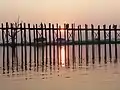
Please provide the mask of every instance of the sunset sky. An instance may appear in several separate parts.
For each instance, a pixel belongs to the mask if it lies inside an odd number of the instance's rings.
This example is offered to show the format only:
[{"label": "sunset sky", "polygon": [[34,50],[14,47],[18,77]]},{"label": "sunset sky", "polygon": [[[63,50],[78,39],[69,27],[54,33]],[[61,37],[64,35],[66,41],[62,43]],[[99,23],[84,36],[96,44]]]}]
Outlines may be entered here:
[{"label": "sunset sky", "polygon": [[12,22],[17,20],[18,14],[20,17],[20,19],[26,22],[37,23],[43,22],[48,23],[50,22],[55,23],[57,22],[61,24],[65,22],[72,23],[74,22],[78,24],[85,24],[85,23],[89,24],[93,23],[94,24],[112,24],[112,23],[116,24],[120,24],[120,10],[119,12],[120,6],[120,0],[0,0],[0,22],[5,22],[7,21]]}]

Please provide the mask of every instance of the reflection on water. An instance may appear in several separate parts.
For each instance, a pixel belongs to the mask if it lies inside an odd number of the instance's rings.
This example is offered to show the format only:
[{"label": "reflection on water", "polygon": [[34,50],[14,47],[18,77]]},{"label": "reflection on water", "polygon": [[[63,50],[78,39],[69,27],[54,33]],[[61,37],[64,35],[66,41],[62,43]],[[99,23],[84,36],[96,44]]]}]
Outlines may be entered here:
[{"label": "reflection on water", "polygon": [[[66,89],[72,90],[75,88],[72,88],[70,84],[72,84],[80,88],[78,84],[83,85],[81,89],[89,90],[89,88],[86,88],[86,84],[88,87],[95,86],[90,83],[94,83],[96,86],[100,87],[101,84],[99,82],[106,84],[106,82],[111,84],[112,85],[117,82],[118,83],[120,83],[118,77],[120,76],[120,72],[119,70],[120,68],[119,63],[119,59],[120,57],[118,57],[118,61],[117,63],[111,62],[112,60],[113,62],[115,58],[114,49],[114,44],[112,47],[113,50],[112,55],[113,58],[110,62],[109,56],[109,53],[106,54],[107,56],[106,60],[104,60],[104,46],[103,48],[101,44],[101,60],[99,64],[98,48],[99,47],[95,46],[95,57],[94,61],[95,63],[92,62],[92,53],[91,55],[92,50],[91,47],[93,47],[89,45],[88,56],[88,61],[86,61],[86,46],[82,46],[82,48],[78,46],[57,46],[33,47],[26,47],[26,49],[25,51],[25,47],[17,47],[13,48],[9,47],[9,54],[7,51],[7,47],[0,48],[1,56],[0,54],[1,59],[0,64],[0,78],[5,78],[6,76],[18,79],[24,78],[22,79],[28,80],[33,79],[33,81],[36,84],[32,84],[34,88],[34,86],[39,82],[40,84],[43,81],[38,81],[34,80],[35,78],[39,78],[43,80],[51,80],[49,84],[52,86],[53,86],[53,83],[60,83],[57,81],[61,81],[64,87],[64,85],[62,82],[65,82],[67,85],[65,88],[70,85],[70,89],[69,87]],[[104,90],[118,90],[120,89],[119,85],[115,84],[119,89],[112,89],[107,87],[106,86]],[[46,87],[44,83],[44,88],[42,89],[47,90],[50,89]],[[118,56],[119,56],[119,46],[118,47]],[[28,89],[25,90],[34,90],[30,88]],[[4,80],[0,83],[6,82]],[[107,49],[107,52],[109,52],[109,49]],[[39,87],[40,90],[43,87]],[[23,83],[24,83],[24,81],[20,81]],[[73,82],[77,82],[78,83],[73,83]],[[23,86],[20,83],[21,87]],[[93,90],[97,90],[95,89],[90,89]],[[61,89],[63,88],[60,88],[57,90]],[[103,62],[106,61],[107,63]],[[47,86],[50,87],[49,85]],[[50,88],[53,89],[55,88]]]},{"label": "reflection on water", "polygon": [[65,48],[63,47],[61,47],[61,59],[62,67],[65,67]]},{"label": "reflection on water", "polygon": [[[95,46],[95,57],[94,62],[93,64],[92,53],[92,46],[89,45],[89,49],[88,52],[87,53],[86,51],[86,46],[83,45],[82,48],[77,45],[75,46],[54,46],[30,47],[18,47],[10,48],[12,47],[6,48],[8,47],[3,47],[1,50],[1,59],[0,63],[1,71],[3,71],[3,74],[9,74],[19,72],[27,71],[31,71],[44,72],[44,71],[49,72],[56,71],[60,71],[61,68],[72,69],[76,69],[82,67],[90,67],[94,65],[95,66],[99,66],[103,65],[107,63],[111,63],[111,61],[114,61],[115,54],[114,49],[114,44],[112,47],[113,51],[112,54],[113,60],[109,59],[109,47],[106,51],[108,52],[106,55],[107,56],[105,60],[104,57],[104,46],[101,45],[101,62],[99,59],[98,52],[98,48],[99,47]],[[88,56],[86,61],[86,59],[86,53],[89,55]],[[119,61],[119,56],[118,58],[118,63]],[[118,56],[119,54],[119,50],[118,51]],[[119,46],[117,47],[119,48]]]}]

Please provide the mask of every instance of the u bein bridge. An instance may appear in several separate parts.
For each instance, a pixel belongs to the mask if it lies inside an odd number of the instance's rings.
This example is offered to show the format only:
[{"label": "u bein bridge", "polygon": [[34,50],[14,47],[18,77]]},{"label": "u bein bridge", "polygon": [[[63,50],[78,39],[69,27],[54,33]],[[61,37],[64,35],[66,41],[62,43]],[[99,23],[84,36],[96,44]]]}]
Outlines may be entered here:
[{"label": "u bein bridge", "polygon": [[[105,24],[101,29],[99,24],[97,28],[94,28],[94,25],[91,25],[91,26],[89,29],[87,24],[86,26],[86,23],[84,28],[81,27],[81,25],[75,26],[75,24],[73,24],[72,23],[71,28],[69,24],[64,24],[64,26],[62,29],[60,25],[56,24],[56,25],[49,23],[48,28],[46,24],[42,24],[42,23],[39,25],[36,24],[31,26],[30,24],[22,23],[19,24],[15,23],[16,24],[10,23],[11,24],[7,23],[4,26],[3,22],[0,27],[1,31],[2,32],[0,36],[2,36],[2,43],[0,43],[0,46],[20,46],[25,45],[30,46],[39,45],[37,46],[46,45],[70,45],[89,44],[117,44],[115,43],[119,44],[120,42],[120,28],[117,28],[117,25],[109,25],[109,27],[108,28]],[[18,35],[20,39],[18,43]],[[105,38],[103,38],[101,40],[101,36]],[[113,32],[114,34],[112,38],[112,36]],[[102,36],[101,34],[102,32]],[[84,36],[84,40],[83,38]],[[65,35],[62,35],[63,34]]]},{"label": "u bein bridge", "polygon": [[[112,52],[113,50],[112,45],[114,45],[115,57],[115,58],[114,62],[118,62],[118,44],[120,44],[120,27],[119,29],[117,25],[108,25],[110,26],[103,25],[102,28],[99,24],[96,29],[93,24],[89,27],[85,23],[85,26],[83,28],[81,25],[75,26],[75,24],[70,24],[72,25],[66,24],[64,24],[63,29],[60,25],[56,24],[56,25],[49,23],[49,25],[43,24],[41,23],[40,25],[36,24],[32,25],[24,23],[16,24],[18,23],[12,24],[14,23],[8,23],[8,22],[5,24],[2,23],[0,27],[1,40],[0,46],[3,47],[3,70],[5,67],[5,55],[6,57],[7,61],[7,65],[8,67],[10,63],[9,56],[10,58],[10,53],[9,49],[11,48],[12,50],[12,68],[13,66],[15,61],[18,67],[18,58],[16,54],[17,52],[17,46],[21,47],[21,67],[22,69],[25,65],[25,69],[27,69],[27,49],[28,45],[30,49],[29,56],[29,60],[30,66],[31,68],[32,58],[32,53],[34,56],[34,60],[35,66],[38,65],[39,65],[39,57],[40,59],[39,53],[40,55],[39,49],[42,48],[42,64],[43,65],[48,63],[48,57],[50,65],[55,65],[56,61],[55,59],[57,55],[58,64],[61,57],[59,55],[59,47],[64,46],[65,48],[65,65],[68,64],[68,66],[70,61],[69,60],[70,58],[69,49],[71,45],[72,49],[72,57],[73,63],[76,62],[75,59],[75,50],[76,44],[78,47],[78,53],[79,63],[82,63],[83,61],[83,46],[85,46],[85,51],[86,65],[90,64],[89,63],[89,51],[91,54],[92,58],[92,62],[94,65],[95,61],[95,45],[96,45],[99,47],[97,48],[99,63],[101,63],[101,49],[103,45],[104,47],[104,63],[107,63],[107,55],[109,55],[110,62],[112,62],[111,60],[113,57]],[[109,47],[109,52],[107,52],[107,47]],[[46,47],[46,50],[44,53],[44,47]],[[89,49],[89,46],[91,46],[91,49]],[[44,61],[44,57],[47,59],[45,60]],[[16,60],[14,60],[15,58],[13,57],[16,57]],[[5,54],[5,50],[6,48],[6,52]],[[44,55],[44,54],[46,52],[45,56]],[[34,50],[31,49],[34,48]],[[9,69],[9,68],[10,67],[6,68]],[[52,51],[53,49],[53,53]],[[49,52],[49,56],[48,54]]]}]

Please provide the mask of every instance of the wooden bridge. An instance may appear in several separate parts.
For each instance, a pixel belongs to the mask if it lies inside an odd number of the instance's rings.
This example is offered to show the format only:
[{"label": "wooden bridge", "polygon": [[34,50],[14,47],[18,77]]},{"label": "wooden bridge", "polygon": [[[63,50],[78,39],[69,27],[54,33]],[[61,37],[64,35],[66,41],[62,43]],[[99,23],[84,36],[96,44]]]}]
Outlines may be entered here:
[{"label": "wooden bridge", "polygon": [[[0,46],[6,46],[29,45],[29,46],[32,45],[55,45],[60,44],[64,45],[68,45],[91,44],[115,44],[115,43],[119,44],[120,42],[120,29],[117,28],[117,25],[109,25],[109,27],[108,28],[105,24],[101,29],[99,24],[97,28],[94,28],[94,24],[93,26],[92,24],[90,28],[88,28],[88,25],[85,25],[84,29],[83,27],[82,29],[81,25],[75,26],[75,24],[73,24],[72,23],[71,28],[69,24],[64,24],[64,26],[62,29],[60,25],[56,24],[56,25],[49,23],[48,28],[46,24],[42,24],[42,23],[39,25],[36,24],[31,26],[30,24],[22,23],[19,24],[15,23],[16,24],[10,23],[11,24],[7,23],[5,25],[2,23],[0,28],[2,32],[1,34],[2,38],[2,43],[0,43]],[[58,38],[61,39],[61,40],[57,41]],[[101,36],[105,38],[103,38],[101,40]],[[112,38],[112,36],[113,32],[114,34]],[[18,42],[18,37],[20,38]],[[64,43],[62,40],[62,39],[64,39]],[[114,40],[112,39],[113,37],[114,39]],[[83,38],[84,36],[84,40]]]},{"label": "wooden bridge", "polygon": [[[111,45],[113,44],[115,45],[114,49],[115,53],[115,58],[114,62],[117,62],[118,56],[117,51],[118,53],[118,49],[117,45],[120,44],[120,27],[119,29],[117,25],[110,25],[108,26],[104,25],[102,26],[98,25],[97,28],[93,25],[90,26],[86,25],[83,28],[81,25],[75,26],[75,24],[70,25],[65,23],[63,29],[60,25],[56,24],[56,25],[49,23],[48,25],[44,24],[41,23],[40,25],[36,24],[32,25],[24,23],[16,24],[18,23],[8,23],[8,22],[5,24],[1,23],[0,29],[1,35],[0,35],[2,40],[0,44],[3,48],[3,57],[5,57],[5,48],[6,46],[7,58],[7,66],[9,66],[9,46],[11,46],[12,50],[12,58],[14,56],[15,52],[16,46],[21,46],[21,64],[23,68],[23,63],[25,59],[25,67],[27,64],[27,46],[29,46],[30,48],[30,64],[31,62],[31,57],[32,51],[31,47],[33,46],[34,46],[34,57],[35,63],[39,64],[39,47],[46,47],[46,60],[47,62],[48,55],[47,50],[48,50],[47,46],[49,46],[49,52],[50,66],[52,63],[55,64],[55,55],[57,55],[59,61],[59,48],[58,46],[60,46],[64,45],[65,49],[65,60],[66,63],[68,58],[69,61],[69,54],[70,53],[66,53],[67,50],[69,52],[69,45],[72,45],[73,61],[75,57],[74,51],[75,53],[75,45],[78,45],[78,50],[79,60],[81,57],[81,60],[78,62],[82,63],[82,49],[82,45],[85,45],[86,57],[86,64],[90,63],[89,62],[89,54],[88,56],[89,49],[89,45],[93,46],[92,47],[91,54],[92,52],[92,62],[94,65],[95,61],[95,43],[98,47],[98,51],[99,63],[101,62],[101,44],[105,45],[104,46],[104,57],[105,61],[103,62],[107,63],[107,51],[106,49],[108,44],[109,48],[109,55],[110,61],[112,58],[112,50]],[[3,58],[3,67],[5,67],[5,58]],[[55,46],[57,46],[57,47],[57,51],[55,51]],[[23,57],[23,51],[25,55],[25,58]],[[53,61],[51,58],[53,55]],[[42,63],[44,63],[44,60],[42,60]],[[53,54],[51,51],[53,49]],[[13,58],[12,59],[12,63],[13,62]],[[53,48],[50,48],[52,47],[53,45]],[[23,48],[24,46],[24,50]]]}]

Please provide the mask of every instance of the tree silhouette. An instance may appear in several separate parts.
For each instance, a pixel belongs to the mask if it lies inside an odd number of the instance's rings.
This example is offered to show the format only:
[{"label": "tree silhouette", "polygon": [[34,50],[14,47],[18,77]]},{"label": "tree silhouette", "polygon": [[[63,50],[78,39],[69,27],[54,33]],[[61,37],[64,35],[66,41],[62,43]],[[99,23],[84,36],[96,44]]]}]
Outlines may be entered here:
[{"label": "tree silhouette", "polygon": [[11,39],[11,47],[17,46],[16,45],[15,40],[17,40],[17,33],[18,33],[22,30],[18,29],[20,28],[20,24],[24,23],[22,22],[24,21],[20,21],[20,17],[18,15],[18,21],[16,23],[16,21],[13,23],[11,23],[11,33],[9,30],[5,33],[4,31],[6,39],[7,39],[8,35],[10,37],[8,41],[9,43],[10,41]]}]

